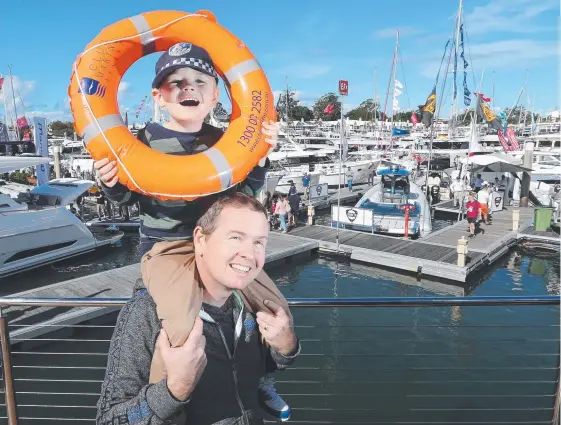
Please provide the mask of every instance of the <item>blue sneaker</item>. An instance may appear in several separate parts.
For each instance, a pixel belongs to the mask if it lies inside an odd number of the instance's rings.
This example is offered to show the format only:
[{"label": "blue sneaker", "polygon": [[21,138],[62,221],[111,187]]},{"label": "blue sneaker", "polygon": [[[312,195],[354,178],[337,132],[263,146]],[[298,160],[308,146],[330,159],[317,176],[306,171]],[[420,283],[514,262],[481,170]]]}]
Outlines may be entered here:
[{"label": "blue sneaker", "polygon": [[269,414],[283,422],[288,421],[291,415],[291,410],[287,403],[278,395],[275,386],[275,378],[268,374],[260,379],[259,388],[259,400],[262,408]]}]

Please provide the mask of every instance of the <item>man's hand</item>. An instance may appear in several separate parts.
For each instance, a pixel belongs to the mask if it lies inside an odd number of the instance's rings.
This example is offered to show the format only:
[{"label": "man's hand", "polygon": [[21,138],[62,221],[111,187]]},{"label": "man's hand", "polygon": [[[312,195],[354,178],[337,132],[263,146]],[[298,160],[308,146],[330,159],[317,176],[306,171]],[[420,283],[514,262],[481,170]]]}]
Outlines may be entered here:
[{"label": "man's hand", "polygon": [[118,169],[116,165],[116,161],[110,161],[106,158],[94,162],[94,167],[97,175],[103,183],[106,186],[110,188],[115,186],[119,180],[117,175]]},{"label": "man's hand", "polygon": [[205,353],[206,339],[203,335],[203,321],[197,316],[192,330],[183,346],[171,348],[167,334],[164,329],[161,330],[157,342],[160,347],[165,368],[167,375],[167,385],[170,392],[177,400],[184,401],[189,398],[196,386],[203,373],[207,363],[207,359]]},{"label": "man's hand", "polygon": [[273,311],[273,314],[262,312],[257,312],[257,321],[260,332],[263,336],[268,344],[282,354],[286,356],[296,350],[297,344],[297,339],[293,329],[291,318],[283,308],[271,301],[265,299],[264,304]]},{"label": "man's hand", "polygon": [[266,155],[259,161],[258,166],[264,167],[266,163],[266,160],[269,154],[273,151],[276,146],[278,142],[278,135],[280,131],[280,123],[269,120],[269,122],[263,122],[262,131],[264,136],[266,137],[265,140],[270,146],[270,147]]}]

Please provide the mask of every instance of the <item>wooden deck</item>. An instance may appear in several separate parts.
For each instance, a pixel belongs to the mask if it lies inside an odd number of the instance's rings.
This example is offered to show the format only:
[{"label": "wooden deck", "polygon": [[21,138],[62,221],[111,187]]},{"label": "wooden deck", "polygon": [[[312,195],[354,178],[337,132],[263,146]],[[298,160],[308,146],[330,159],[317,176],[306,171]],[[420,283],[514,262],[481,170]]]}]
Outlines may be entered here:
[{"label": "wooden deck", "polygon": [[[454,225],[445,228],[419,240],[412,240],[349,230],[339,230],[339,249],[349,255],[350,259],[385,267],[464,283],[470,274],[484,266],[493,262],[505,253],[517,241],[519,230],[512,230],[512,209],[493,213],[492,224],[487,226],[482,223],[475,238],[468,240],[468,248],[467,263],[465,267],[457,267],[457,241],[463,237],[468,238],[467,222],[463,220]],[[317,240],[323,249],[333,250],[337,248],[337,229],[325,226],[307,226],[291,230],[290,235]],[[520,214],[521,229],[526,227],[533,214],[533,208],[521,209]]]},{"label": "wooden deck", "polygon": [[[131,296],[136,281],[141,277],[139,263],[58,283],[27,291],[14,294],[8,298],[30,297],[35,298],[126,298]],[[12,327],[10,334],[13,339],[34,338],[69,325],[74,325],[94,318],[115,310],[114,308],[100,307],[83,308],[21,307],[11,307],[2,309]],[[276,263],[289,261],[296,256],[306,256],[319,247],[319,242],[271,232],[266,255],[266,263],[270,266]]]}]

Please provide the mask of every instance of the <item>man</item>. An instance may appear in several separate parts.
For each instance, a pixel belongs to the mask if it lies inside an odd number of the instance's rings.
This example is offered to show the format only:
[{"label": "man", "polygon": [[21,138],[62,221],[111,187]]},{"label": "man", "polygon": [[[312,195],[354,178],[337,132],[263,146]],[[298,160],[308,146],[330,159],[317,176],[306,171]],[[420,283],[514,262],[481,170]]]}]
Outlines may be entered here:
[{"label": "man", "polygon": [[[300,345],[294,331],[290,312],[270,301],[264,301],[271,313],[259,312],[255,315],[250,313],[238,293],[257,277],[263,268],[269,228],[266,213],[259,201],[242,193],[235,193],[218,199],[199,219],[193,235],[196,269],[203,291],[203,305],[193,328],[184,344],[175,348],[171,347],[167,334],[161,327],[154,302],[147,292],[141,291],[121,310],[111,343],[106,374],[98,404],[97,423],[146,425],[183,424],[213,425],[262,424],[258,396],[259,379],[265,372],[267,362],[271,362],[281,369],[292,363],[300,351]],[[158,382],[149,385],[150,366],[156,344],[161,351],[167,376]]]},{"label": "man", "polygon": [[464,196],[464,191],[465,189],[460,177],[458,174],[455,181],[451,184],[450,189],[452,191],[453,195],[453,203],[454,207],[458,206],[458,204],[461,208]]},{"label": "man", "polygon": [[488,214],[489,216],[489,210],[488,206],[490,198],[490,190],[488,182],[484,181],[482,189],[477,193],[477,200],[480,205],[480,213],[486,225],[490,225]]},{"label": "man", "polygon": [[304,190],[304,198],[307,199],[308,199],[309,195],[309,191],[310,181],[311,179],[308,173],[306,172],[305,172],[303,177],[302,178],[302,183]]},{"label": "man", "polygon": [[476,178],[473,183],[473,186],[474,190],[476,193],[480,191],[483,185],[484,181],[481,176],[481,174],[477,174]]}]

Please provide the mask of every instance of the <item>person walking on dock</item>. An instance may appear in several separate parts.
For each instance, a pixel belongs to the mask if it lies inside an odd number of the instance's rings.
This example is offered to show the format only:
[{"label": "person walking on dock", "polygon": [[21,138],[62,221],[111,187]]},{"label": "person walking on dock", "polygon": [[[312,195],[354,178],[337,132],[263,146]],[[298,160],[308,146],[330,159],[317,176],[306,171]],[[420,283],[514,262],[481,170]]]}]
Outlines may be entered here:
[{"label": "person walking on dock", "polygon": [[285,195],[280,195],[276,204],[275,213],[279,216],[280,222],[280,227],[283,233],[287,233],[288,229],[287,224],[288,220],[288,216],[291,210],[290,205]]},{"label": "person walking on dock", "polygon": [[466,205],[466,209],[467,219],[469,226],[469,230],[470,234],[469,237],[472,238],[475,236],[475,228],[476,224],[479,214],[480,207],[479,202],[475,200],[475,194],[471,191],[468,196],[468,202]]},{"label": "person walking on dock", "polygon": [[483,187],[477,194],[477,199],[480,205],[481,215],[486,225],[490,224],[488,216],[489,210],[488,206],[490,199],[490,188],[488,182],[484,182]]},{"label": "person walking on dock", "polygon": [[349,168],[346,174],[347,184],[349,192],[353,192],[353,179],[354,175],[350,167]]},{"label": "person walking on dock", "polygon": [[310,179],[311,181],[309,174],[306,172],[305,172],[303,177],[302,178],[302,183],[304,190],[304,199],[308,199],[309,195]]}]

